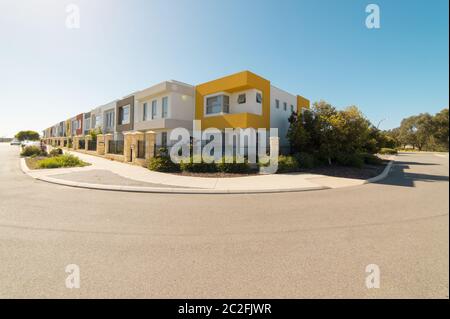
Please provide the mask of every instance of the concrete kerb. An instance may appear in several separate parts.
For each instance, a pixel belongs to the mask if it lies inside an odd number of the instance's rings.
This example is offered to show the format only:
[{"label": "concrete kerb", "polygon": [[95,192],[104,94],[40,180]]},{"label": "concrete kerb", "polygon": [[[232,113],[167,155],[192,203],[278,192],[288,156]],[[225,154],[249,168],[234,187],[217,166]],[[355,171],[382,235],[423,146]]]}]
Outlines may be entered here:
[{"label": "concrete kerb", "polygon": [[[295,188],[260,189],[250,189],[246,190],[238,189],[217,189],[195,188],[166,187],[162,188],[154,187],[132,186],[112,185],[88,183],[84,183],[60,179],[54,178],[47,176],[34,176],[30,173],[32,172],[28,167],[24,158],[21,158],[21,168],[24,173],[37,180],[59,185],[80,188],[99,190],[145,193],[156,193],[179,194],[250,194],[273,193],[295,192],[321,190],[331,189],[330,187],[324,186],[305,187]],[[371,178],[363,182],[365,184],[378,182],[387,177],[393,164],[393,160],[391,160],[380,175]]]}]

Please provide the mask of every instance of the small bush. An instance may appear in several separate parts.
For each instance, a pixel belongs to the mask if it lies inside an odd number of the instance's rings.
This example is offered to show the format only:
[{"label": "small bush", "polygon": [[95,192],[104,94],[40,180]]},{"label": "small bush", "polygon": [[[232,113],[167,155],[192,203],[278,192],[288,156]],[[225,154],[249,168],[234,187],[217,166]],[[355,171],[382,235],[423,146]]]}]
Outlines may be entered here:
[{"label": "small bush", "polygon": [[240,173],[247,173],[251,171],[251,168],[247,161],[245,161],[242,163],[236,163],[236,157],[231,158],[224,157],[218,164],[217,162],[217,167],[218,171],[225,173],[229,173],[233,174]]},{"label": "small bush", "polygon": [[288,156],[280,155],[278,159],[278,168],[277,173],[282,173],[295,172],[299,170],[299,164],[297,160],[294,156]]},{"label": "small bush", "polygon": [[397,155],[398,153],[399,152],[395,149],[389,148],[381,148],[381,151],[380,149],[379,154],[386,155]]},{"label": "small bush", "polygon": [[360,154],[354,154],[340,153],[337,157],[336,159],[338,163],[345,166],[349,166],[353,167],[362,168],[364,164],[364,157]]},{"label": "small bush", "polygon": [[373,154],[368,153],[364,153],[360,155],[362,155],[365,163],[369,165],[381,165],[383,161],[377,156]]},{"label": "small bush", "polygon": [[80,167],[88,165],[88,164],[84,162],[77,157],[69,154],[64,154],[66,155],[62,155],[48,158],[38,161],[37,166],[37,167],[42,169],[55,168],[60,168],[65,167],[63,168],[72,167]]},{"label": "small bush", "polygon": [[301,152],[294,155],[296,160],[297,160],[299,168],[313,168],[315,165],[315,161],[314,156],[308,153]]},{"label": "small bush", "polygon": [[180,169],[183,171],[199,173],[208,173],[217,172],[218,170],[216,166],[216,163],[212,162],[213,163],[207,163],[205,162],[201,159],[197,157],[190,157],[189,161],[185,162],[183,160],[180,164]]},{"label": "small bush", "polygon": [[60,148],[55,148],[53,149],[49,152],[49,154],[52,158],[53,157],[61,155],[63,155],[63,150]]},{"label": "small bush", "polygon": [[32,156],[38,156],[45,152],[43,152],[40,147],[34,146],[26,146],[21,153],[21,156],[27,157]]},{"label": "small bush", "polygon": [[150,159],[148,165],[148,169],[153,170],[151,171],[166,172],[179,172],[180,170],[180,165],[171,161],[170,157],[166,156],[158,156]]}]

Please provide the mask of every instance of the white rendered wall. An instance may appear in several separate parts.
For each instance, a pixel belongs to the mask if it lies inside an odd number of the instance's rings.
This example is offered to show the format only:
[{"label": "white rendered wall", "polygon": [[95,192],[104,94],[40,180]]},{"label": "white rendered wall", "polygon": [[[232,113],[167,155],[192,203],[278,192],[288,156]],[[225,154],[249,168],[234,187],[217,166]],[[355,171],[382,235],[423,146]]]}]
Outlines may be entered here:
[{"label": "white rendered wall", "polygon": [[[289,126],[289,122],[288,120],[291,114],[291,105],[295,106],[294,107],[294,111],[296,110],[297,98],[296,96],[275,87],[271,85],[270,110],[270,127],[274,128],[278,128],[278,133],[280,140],[280,146],[288,146],[289,142],[286,137]],[[280,100],[278,110],[276,107],[276,100]],[[284,109],[283,103],[287,102],[287,108],[285,111]]]}]

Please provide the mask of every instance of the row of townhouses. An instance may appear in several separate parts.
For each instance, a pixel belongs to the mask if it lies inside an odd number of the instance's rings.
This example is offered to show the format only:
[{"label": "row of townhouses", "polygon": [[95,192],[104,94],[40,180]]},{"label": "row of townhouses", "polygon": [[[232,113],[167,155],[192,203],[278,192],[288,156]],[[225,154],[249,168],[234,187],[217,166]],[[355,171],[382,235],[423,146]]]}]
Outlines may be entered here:
[{"label": "row of townhouses", "polygon": [[103,156],[116,160],[144,165],[147,159],[151,158],[160,147],[171,147],[171,142],[169,138],[171,130],[181,127],[192,133],[194,120],[198,120],[202,130],[216,128],[222,131],[226,128],[265,128],[278,128],[279,143],[281,148],[288,147],[287,132],[291,113],[310,106],[310,101],[301,96],[291,94],[271,85],[270,81],[249,71],[245,71],[194,86],[173,80],[166,81],[97,107],[88,112],[82,113],[48,128],[43,131],[43,141],[48,144]]}]

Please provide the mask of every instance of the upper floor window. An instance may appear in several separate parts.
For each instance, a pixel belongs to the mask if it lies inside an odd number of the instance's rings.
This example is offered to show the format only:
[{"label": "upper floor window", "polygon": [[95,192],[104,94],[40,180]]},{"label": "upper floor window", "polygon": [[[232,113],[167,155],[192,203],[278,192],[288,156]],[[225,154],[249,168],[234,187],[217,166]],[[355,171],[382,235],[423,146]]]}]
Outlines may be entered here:
[{"label": "upper floor window", "polygon": [[245,93],[243,94],[239,94],[238,97],[238,104],[242,104],[246,103],[246,95]]},{"label": "upper floor window", "polygon": [[90,119],[88,118],[89,119],[85,119],[85,131],[89,131],[90,127],[91,129],[90,124]]},{"label": "upper floor window", "polygon": [[130,122],[130,105],[126,105],[128,106],[124,106],[119,109],[119,122],[121,125],[125,124],[129,124]]},{"label": "upper floor window", "polygon": [[257,92],[256,95],[256,102],[260,104],[262,101],[262,97],[261,93]]},{"label": "upper floor window", "polygon": [[294,111],[294,106],[292,104],[290,106],[292,114]]},{"label": "upper floor window", "polygon": [[283,104],[283,110],[286,111],[287,109],[287,104],[285,101]]},{"label": "upper floor window", "polygon": [[168,97],[163,97],[162,102],[162,116],[160,117],[165,118],[168,116]]},{"label": "upper floor window", "polygon": [[108,128],[112,128],[114,127],[114,123],[115,113],[114,111],[110,111],[106,113],[105,126]]},{"label": "upper floor window", "polygon": [[278,110],[280,106],[280,102],[277,98],[275,101],[275,105]]},{"label": "upper floor window", "polygon": [[156,118],[157,110],[157,100],[153,100],[152,103],[152,110],[151,119],[155,119]]},{"label": "upper floor window", "polygon": [[101,119],[102,121],[101,115],[97,115],[95,118],[95,127],[97,127],[101,125]]},{"label": "upper floor window", "polygon": [[147,120],[148,116],[148,107],[147,103],[143,103],[143,119],[144,121]]},{"label": "upper floor window", "polygon": [[208,97],[206,100],[206,114],[214,114],[225,113],[229,113],[229,96],[225,95],[216,95],[218,96]]}]

